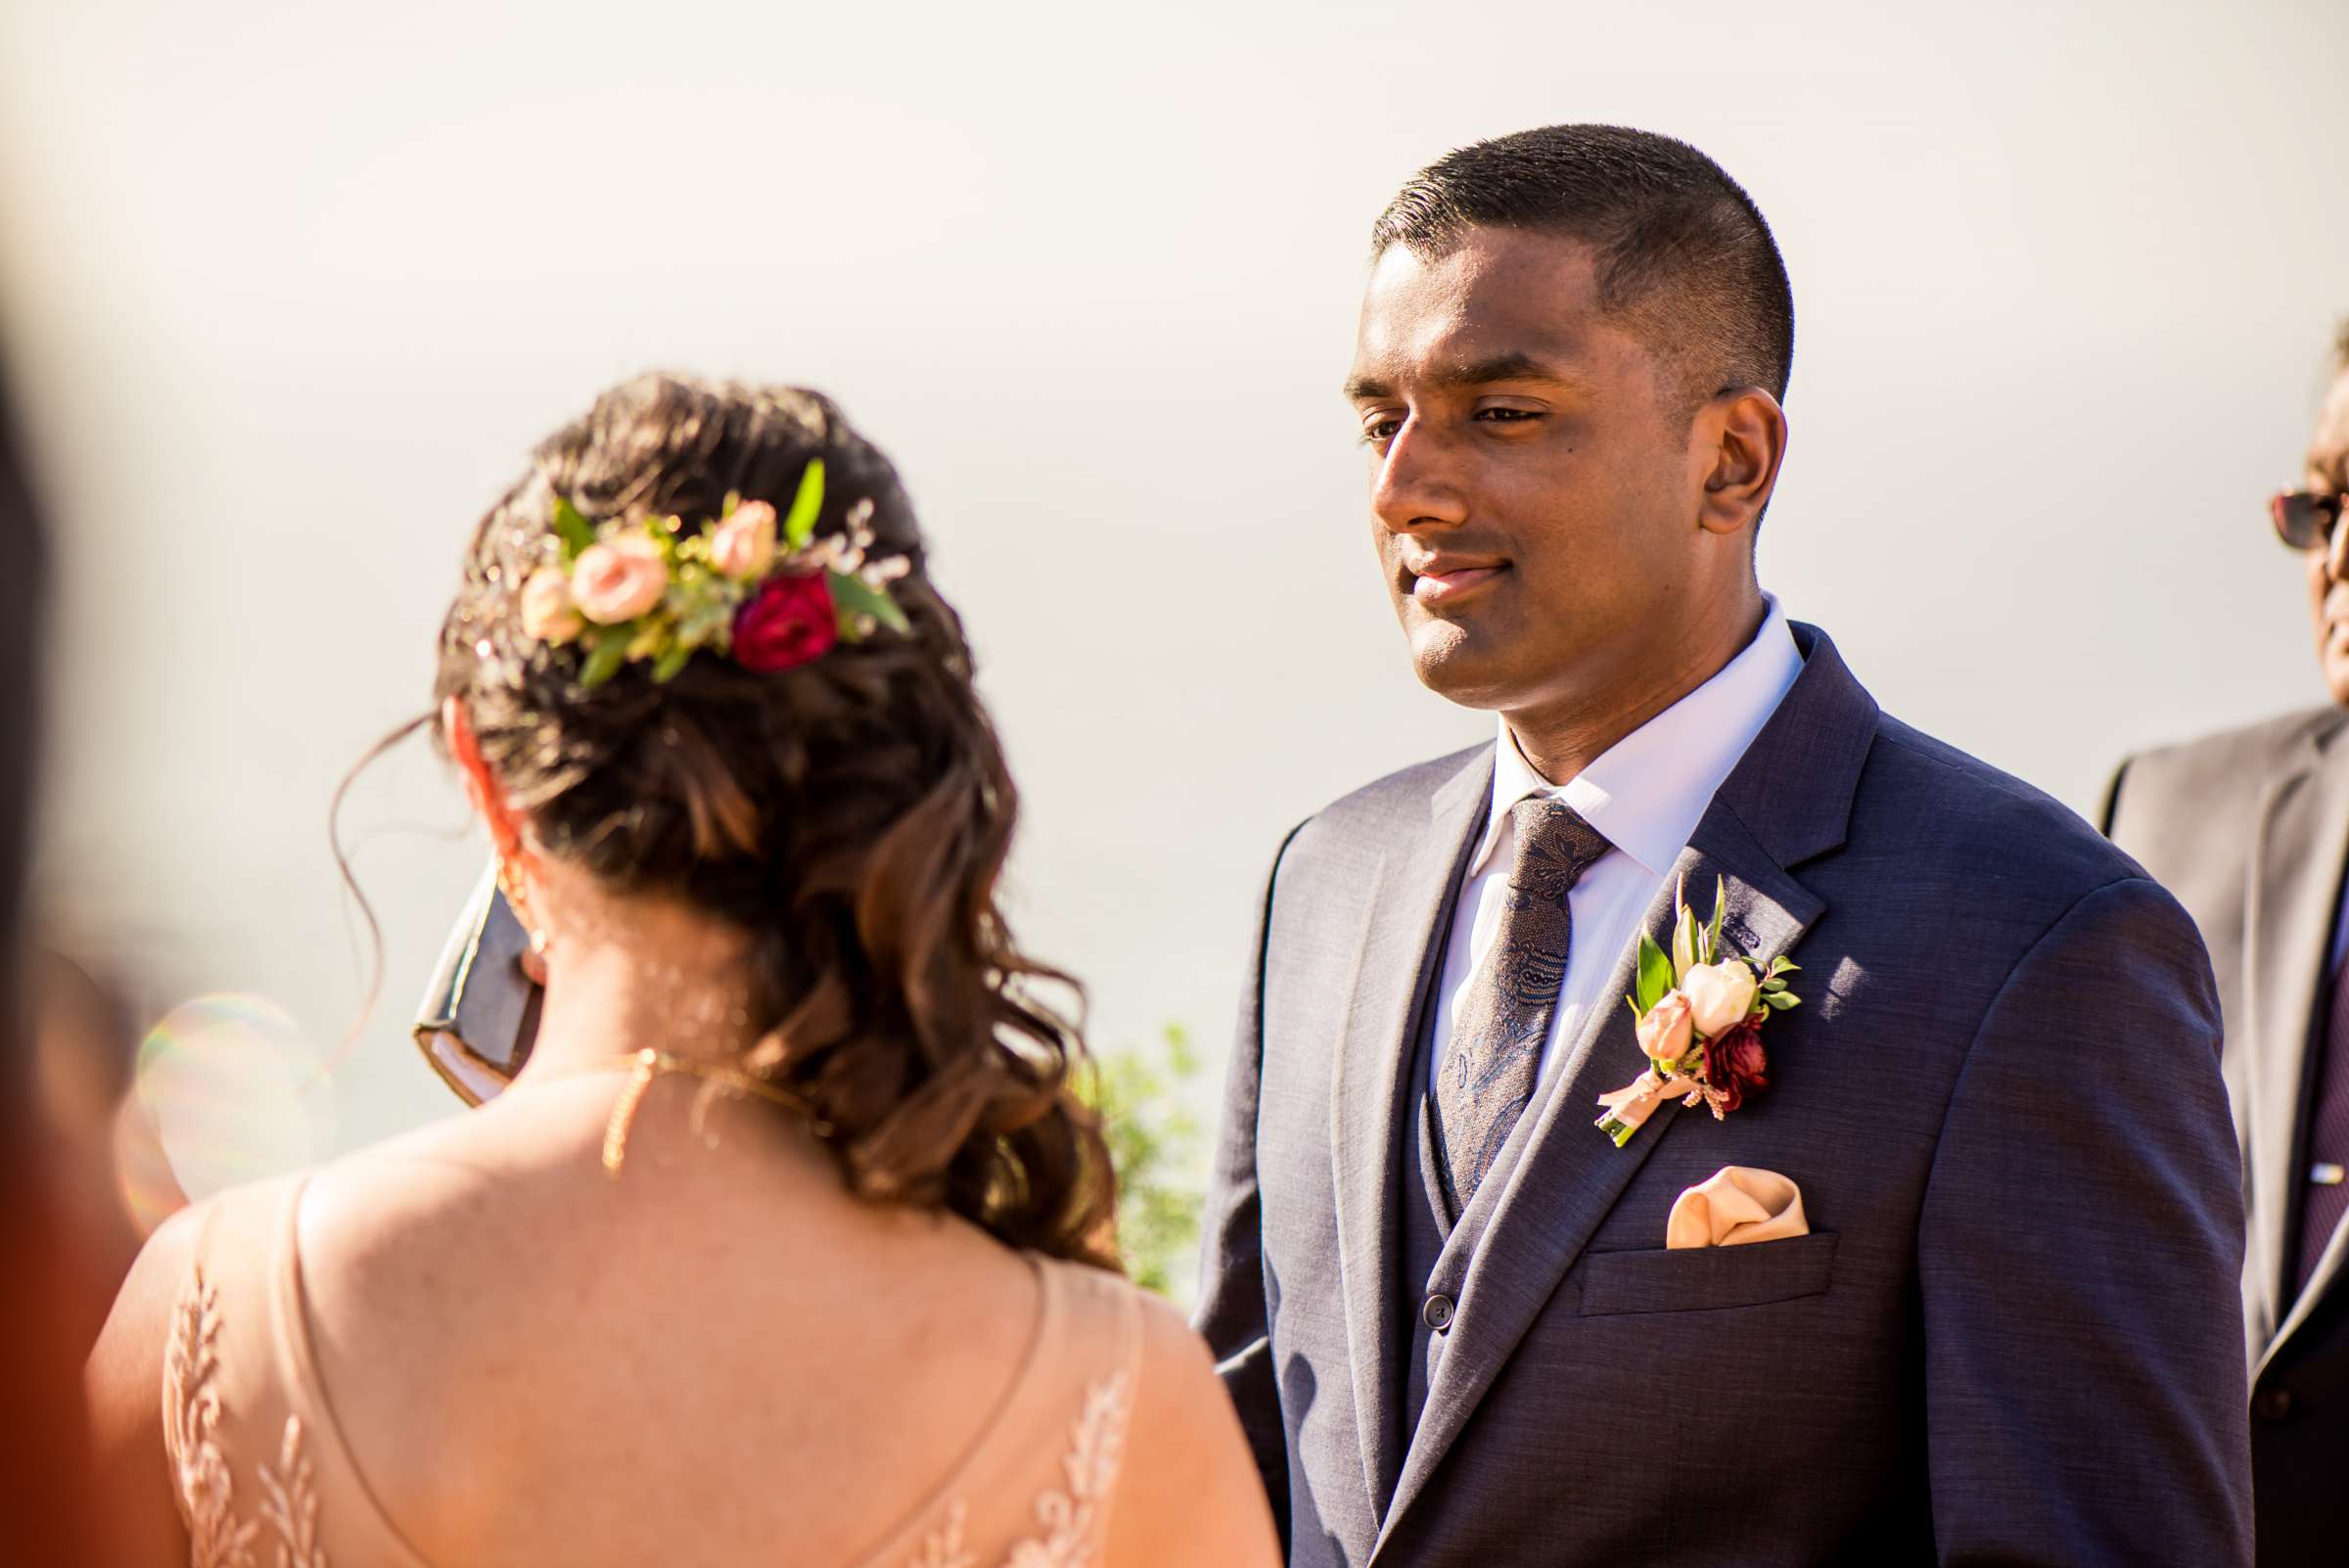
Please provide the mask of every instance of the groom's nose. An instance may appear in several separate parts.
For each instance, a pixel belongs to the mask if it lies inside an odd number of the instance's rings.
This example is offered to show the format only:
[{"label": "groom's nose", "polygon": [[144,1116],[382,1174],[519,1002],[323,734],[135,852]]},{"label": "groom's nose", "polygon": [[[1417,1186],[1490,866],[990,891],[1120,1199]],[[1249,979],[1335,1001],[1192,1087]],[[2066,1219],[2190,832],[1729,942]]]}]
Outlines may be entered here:
[{"label": "groom's nose", "polygon": [[1370,491],[1373,514],[1390,530],[1402,532],[1432,526],[1457,525],[1467,519],[1466,497],[1458,482],[1454,462],[1441,437],[1414,419],[1406,421],[1388,446]]}]

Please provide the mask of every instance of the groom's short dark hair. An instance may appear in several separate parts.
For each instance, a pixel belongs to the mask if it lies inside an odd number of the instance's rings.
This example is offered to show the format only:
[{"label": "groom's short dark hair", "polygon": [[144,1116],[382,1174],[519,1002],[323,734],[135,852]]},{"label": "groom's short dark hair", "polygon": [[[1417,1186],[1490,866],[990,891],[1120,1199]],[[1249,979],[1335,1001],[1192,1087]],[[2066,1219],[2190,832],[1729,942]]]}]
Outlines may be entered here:
[{"label": "groom's short dark hair", "polygon": [[1768,224],[1749,195],[1704,153],[1669,136],[1610,124],[1565,124],[1525,131],[1452,151],[1407,181],[1373,226],[1373,256],[1398,244],[1422,256],[1442,255],[1477,226],[1555,233],[1589,244],[1595,253],[1601,306],[1622,313],[1671,367],[1690,409],[1731,386],[1760,386],[1783,401],[1790,377],[1794,322],[1789,278]]}]

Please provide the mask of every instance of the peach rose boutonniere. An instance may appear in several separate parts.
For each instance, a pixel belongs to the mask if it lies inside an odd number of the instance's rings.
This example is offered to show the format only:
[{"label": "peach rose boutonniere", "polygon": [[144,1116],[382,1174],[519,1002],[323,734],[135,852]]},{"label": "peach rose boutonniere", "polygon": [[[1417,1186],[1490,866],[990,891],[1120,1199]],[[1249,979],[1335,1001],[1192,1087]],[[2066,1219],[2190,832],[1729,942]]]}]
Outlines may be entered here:
[{"label": "peach rose boutonniere", "polygon": [[1727,889],[1718,880],[1711,921],[1698,923],[1684,899],[1684,888],[1676,893],[1676,925],[1670,953],[1645,932],[1639,938],[1635,994],[1627,998],[1636,1020],[1636,1038],[1649,1064],[1630,1084],[1598,1098],[1605,1112],[1595,1124],[1622,1148],[1664,1101],[1679,1098],[1684,1106],[1707,1105],[1718,1121],[1768,1085],[1767,1059],[1761,1040],[1761,1026],[1774,1013],[1800,1004],[1783,978],[1799,969],[1780,955],[1764,965],[1726,949],[1721,940]]}]

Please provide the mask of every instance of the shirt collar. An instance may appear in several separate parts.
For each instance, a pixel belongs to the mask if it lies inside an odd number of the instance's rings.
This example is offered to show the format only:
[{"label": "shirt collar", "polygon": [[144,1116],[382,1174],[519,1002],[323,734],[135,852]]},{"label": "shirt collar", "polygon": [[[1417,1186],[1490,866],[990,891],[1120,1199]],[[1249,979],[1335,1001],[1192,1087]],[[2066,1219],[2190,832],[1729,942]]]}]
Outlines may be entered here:
[{"label": "shirt collar", "polygon": [[1549,783],[1524,759],[1503,717],[1498,726],[1494,793],[1487,828],[1471,867],[1471,875],[1484,869],[1500,842],[1514,805],[1530,796],[1548,795],[1564,800],[1617,849],[1661,878],[1677,859],[1720,787],[1799,675],[1804,662],[1776,598],[1765,595],[1766,620],[1753,640],[1712,678],[1612,747],[1563,786]]}]

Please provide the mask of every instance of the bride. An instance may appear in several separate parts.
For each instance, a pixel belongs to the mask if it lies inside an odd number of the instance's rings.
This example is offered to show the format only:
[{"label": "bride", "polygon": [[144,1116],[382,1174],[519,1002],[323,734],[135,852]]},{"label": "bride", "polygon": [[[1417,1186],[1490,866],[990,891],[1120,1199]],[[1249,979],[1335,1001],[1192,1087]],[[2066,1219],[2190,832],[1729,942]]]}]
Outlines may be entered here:
[{"label": "bride", "polygon": [[1040,994],[1058,979],[1015,947],[994,898],[1015,816],[1014,794],[955,614],[930,583],[913,515],[889,462],[816,393],[653,376],[620,386],[552,438],[478,530],[438,645],[436,726],[498,850],[507,896],[540,951],[547,984],[535,1049],[512,1087],[483,1108],[313,1171],[219,1195],[159,1229],[125,1286],[88,1368],[105,1485],[158,1564],[358,1568],[480,1563],[969,1568],[1275,1562],[1267,1506],[1209,1356],[1173,1311],[1118,1277],[1111,1261],[1112,1183],[1100,1136],[1065,1084],[1078,1037]]}]

